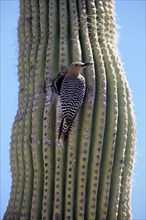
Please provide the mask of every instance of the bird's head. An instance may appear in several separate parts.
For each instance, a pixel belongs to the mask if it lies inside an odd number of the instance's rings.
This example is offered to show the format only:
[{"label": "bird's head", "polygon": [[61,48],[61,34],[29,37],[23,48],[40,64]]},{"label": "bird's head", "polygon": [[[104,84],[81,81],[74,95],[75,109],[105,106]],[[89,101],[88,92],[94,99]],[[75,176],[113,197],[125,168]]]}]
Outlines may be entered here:
[{"label": "bird's head", "polygon": [[93,64],[93,62],[84,63],[80,62],[75,62],[71,63],[68,69],[68,74],[73,75],[79,75],[83,68],[87,68],[85,67],[89,66]]}]

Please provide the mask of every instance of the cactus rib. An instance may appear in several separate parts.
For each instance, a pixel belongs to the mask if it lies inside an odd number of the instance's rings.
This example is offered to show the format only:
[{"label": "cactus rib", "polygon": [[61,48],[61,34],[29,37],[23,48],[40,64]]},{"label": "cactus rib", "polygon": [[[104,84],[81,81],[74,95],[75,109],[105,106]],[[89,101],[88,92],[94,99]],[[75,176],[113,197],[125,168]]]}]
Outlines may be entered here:
[{"label": "cactus rib", "polygon": [[[55,156],[55,123],[56,105],[54,93],[54,91],[52,87],[52,81],[55,76],[56,76],[56,72],[58,71],[58,63],[57,56],[59,49],[57,36],[58,34],[58,16],[56,16],[58,13],[58,5],[56,1],[51,0],[48,5],[49,9],[49,32],[47,48],[46,57],[45,77],[46,83],[46,99],[44,111],[43,132],[43,150],[44,172],[44,181],[43,200],[42,215],[42,219],[49,219],[49,217],[53,215],[53,211],[54,191],[54,185],[55,181],[54,178],[55,174],[54,176]],[[56,59],[56,63],[52,62]],[[53,122],[52,124],[52,120],[53,118]]]},{"label": "cactus rib", "polygon": [[[65,195],[65,179],[66,159],[66,146],[64,142],[59,140],[58,139],[58,135],[59,127],[61,119],[61,105],[59,97],[58,99],[56,109],[56,139],[55,160],[55,179],[54,198],[54,202],[53,219],[63,219],[64,217],[64,211],[63,213],[64,207],[64,199],[63,199]],[[59,69],[60,69],[65,66],[68,66],[69,59],[68,52],[69,47],[68,49],[69,44],[68,39],[68,12],[67,1],[65,0],[60,0],[59,5],[59,17],[60,21],[59,26],[60,24],[59,37],[60,41],[59,42]]]},{"label": "cactus rib", "polygon": [[87,4],[87,9],[89,17],[88,19],[89,21],[89,25],[90,39],[93,52],[96,74],[96,86],[95,99],[93,116],[92,125],[92,134],[91,139],[93,140],[91,143],[89,157],[90,161],[88,174],[87,191],[86,189],[87,193],[86,211],[85,215],[87,219],[95,219],[96,215],[97,192],[98,188],[100,165],[102,149],[104,133],[106,114],[106,76],[103,58],[98,40],[96,13],[96,9],[94,1],[88,1]]},{"label": "cactus rib", "polygon": [[43,142],[42,138],[43,134],[43,119],[44,103],[45,99],[44,86],[44,74],[46,62],[46,45],[48,38],[48,31],[47,27],[48,19],[48,9],[47,4],[45,0],[41,1],[41,0],[39,2],[39,15],[40,13],[39,22],[40,40],[38,49],[36,66],[35,73],[34,92],[34,96],[32,114],[32,151],[33,161],[34,173],[33,192],[32,201],[31,214],[31,218],[34,219],[40,219],[41,217],[42,204],[43,194],[43,176],[44,172],[43,167],[43,153],[42,146]]},{"label": "cactus rib", "polygon": [[[78,124],[78,120],[79,114],[77,114],[73,128],[69,136],[67,146],[67,157],[66,176],[66,180],[65,199],[65,204],[64,213],[65,219],[73,219],[74,217],[74,205],[73,207],[74,201],[75,188],[76,170],[77,162],[76,160],[78,144],[78,134],[77,130]],[[69,15],[70,28],[70,32],[71,38],[70,47],[72,48],[70,56],[72,61],[80,60],[81,62],[81,48],[79,40],[79,30],[78,23],[77,8],[76,1],[74,0],[70,2],[69,7],[69,11],[70,17]]]},{"label": "cactus rib", "polygon": [[[87,174],[88,168],[89,150],[90,144],[91,128],[91,124],[93,112],[93,106],[95,94],[95,72],[93,68],[88,69],[88,74],[86,74],[87,71],[85,70],[85,74],[87,89],[86,96],[83,107],[80,113],[79,125],[78,130],[80,129],[80,136],[78,142],[77,148],[78,150],[77,155],[78,153],[77,162],[76,162],[78,165],[77,169],[76,192],[75,197],[76,201],[76,205],[74,214],[76,219],[83,219],[84,217],[85,212],[86,190]],[[78,11],[79,23],[79,37],[81,46],[82,54],[82,60],[84,60],[84,62],[88,62],[93,60],[93,56],[90,42],[89,38],[88,27],[87,18],[86,14],[85,1],[79,1],[77,7]]]}]

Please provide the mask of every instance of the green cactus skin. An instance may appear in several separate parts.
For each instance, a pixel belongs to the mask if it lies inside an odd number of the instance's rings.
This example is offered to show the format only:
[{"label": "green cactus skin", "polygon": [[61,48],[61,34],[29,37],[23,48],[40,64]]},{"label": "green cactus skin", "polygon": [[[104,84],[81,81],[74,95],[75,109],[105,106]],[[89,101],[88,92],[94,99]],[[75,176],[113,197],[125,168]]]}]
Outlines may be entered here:
[{"label": "green cactus skin", "polygon": [[[19,85],[19,99],[18,110],[13,124],[10,148],[10,158],[12,177],[12,185],[9,203],[3,220],[25,220],[29,219],[40,220],[87,219],[92,220],[132,220],[131,201],[131,190],[132,186],[131,179],[134,161],[136,128],[131,94],[118,52],[116,38],[116,25],[114,11],[114,1],[92,0],[71,1],[63,0],[58,1],[50,0],[20,0],[20,15],[18,27],[19,51],[19,63],[18,67]],[[60,99],[52,85],[57,76],[58,72],[65,72],[69,64],[74,61],[94,62],[93,66],[88,67],[84,72],[87,88],[85,99],[82,107],[75,120],[73,128],[67,140],[58,140],[58,130],[61,119],[61,108]]]}]

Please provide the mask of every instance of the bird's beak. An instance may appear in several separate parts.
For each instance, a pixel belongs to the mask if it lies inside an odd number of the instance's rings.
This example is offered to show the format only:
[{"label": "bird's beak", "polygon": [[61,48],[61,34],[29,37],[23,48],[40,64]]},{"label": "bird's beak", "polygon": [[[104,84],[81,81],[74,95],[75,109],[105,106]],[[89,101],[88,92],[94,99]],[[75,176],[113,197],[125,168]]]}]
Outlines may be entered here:
[{"label": "bird's beak", "polygon": [[88,66],[93,65],[93,62],[86,62],[88,63],[84,63],[82,66],[83,68]]}]

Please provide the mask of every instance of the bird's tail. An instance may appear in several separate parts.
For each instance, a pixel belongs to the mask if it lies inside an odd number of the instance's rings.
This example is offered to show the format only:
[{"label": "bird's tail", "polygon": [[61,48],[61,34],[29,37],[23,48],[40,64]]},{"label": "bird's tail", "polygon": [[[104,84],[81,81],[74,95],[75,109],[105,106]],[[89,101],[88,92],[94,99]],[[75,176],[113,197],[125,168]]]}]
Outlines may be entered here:
[{"label": "bird's tail", "polygon": [[71,130],[73,124],[73,120],[66,120],[64,117],[61,121],[59,129],[58,139],[60,139],[62,132],[64,135],[64,140],[66,140],[68,136],[68,135]]}]

